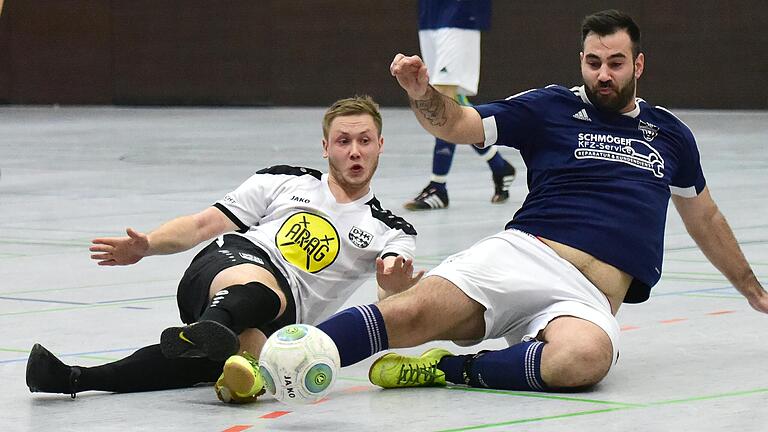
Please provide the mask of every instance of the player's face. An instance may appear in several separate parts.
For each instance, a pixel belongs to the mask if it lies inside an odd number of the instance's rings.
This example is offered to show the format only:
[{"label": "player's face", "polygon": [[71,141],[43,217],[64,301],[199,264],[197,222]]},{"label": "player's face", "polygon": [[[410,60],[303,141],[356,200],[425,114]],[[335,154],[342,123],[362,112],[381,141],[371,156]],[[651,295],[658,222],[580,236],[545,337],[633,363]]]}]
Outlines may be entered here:
[{"label": "player's face", "polygon": [[642,73],[644,64],[644,57],[641,52],[633,62],[632,55],[632,43],[627,31],[620,30],[613,34],[605,36],[600,36],[594,33],[588,34],[584,41],[584,51],[580,54],[581,62],[581,69],[586,91],[590,100],[598,109],[616,112],[628,112],[635,108],[636,82]]},{"label": "player's face", "polygon": [[331,123],[328,131],[328,135],[323,141],[323,157],[329,159],[329,171],[330,181],[336,183],[350,195],[367,193],[370,181],[377,168],[378,162],[383,146],[383,138],[379,133],[372,117],[367,114],[336,117]]}]

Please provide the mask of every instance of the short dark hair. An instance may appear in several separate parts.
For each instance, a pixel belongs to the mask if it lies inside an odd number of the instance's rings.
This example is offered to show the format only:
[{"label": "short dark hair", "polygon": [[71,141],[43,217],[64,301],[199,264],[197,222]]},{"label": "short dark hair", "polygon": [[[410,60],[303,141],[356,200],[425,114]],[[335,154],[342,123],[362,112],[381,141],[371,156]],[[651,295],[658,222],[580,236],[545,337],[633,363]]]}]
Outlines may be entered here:
[{"label": "short dark hair", "polygon": [[600,36],[605,36],[613,34],[620,30],[625,30],[628,34],[632,42],[632,47],[633,59],[636,59],[641,49],[640,42],[641,36],[639,27],[630,16],[620,11],[614,9],[610,9],[594,13],[585,17],[582,23],[582,46],[589,33],[594,33]]}]

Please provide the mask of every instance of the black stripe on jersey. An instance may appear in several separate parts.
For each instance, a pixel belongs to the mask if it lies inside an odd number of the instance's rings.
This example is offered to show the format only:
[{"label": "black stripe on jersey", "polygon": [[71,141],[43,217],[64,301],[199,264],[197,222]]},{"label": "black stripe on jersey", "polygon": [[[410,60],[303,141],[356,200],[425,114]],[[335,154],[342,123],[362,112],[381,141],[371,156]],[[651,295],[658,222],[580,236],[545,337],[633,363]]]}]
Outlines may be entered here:
[{"label": "black stripe on jersey", "polygon": [[299,176],[306,175],[310,175],[320,180],[322,176],[322,172],[311,168],[290,166],[288,165],[274,165],[261,170],[257,171],[257,174],[281,174]]},{"label": "black stripe on jersey", "polygon": [[417,233],[413,226],[402,218],[395,215],[389,210],[382,209],[380,202],[374,197],[366,203],[370,208],[372,216],[377,219],[383,222],[384,224],[393,229],[399,229],[410,235],[417,235]]},{"label": "black stripe on jersey", "polygon": [[223,213],[233,222],[238,226],[239,230],[236,232],[243,233],[248,232],[249,227],[240,220],[228,209],[220,203],[215,203],[213,206],[220,210]]}]

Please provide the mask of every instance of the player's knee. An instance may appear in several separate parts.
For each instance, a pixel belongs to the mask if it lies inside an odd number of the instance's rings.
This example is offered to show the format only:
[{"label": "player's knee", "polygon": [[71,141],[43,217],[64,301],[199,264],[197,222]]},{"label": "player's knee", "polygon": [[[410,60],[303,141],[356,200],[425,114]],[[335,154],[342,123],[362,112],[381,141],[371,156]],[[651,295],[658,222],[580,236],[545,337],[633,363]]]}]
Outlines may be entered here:
[{"label": "player's knee", "polygon": [[378,306],[384,318],[387,330],[391,337],[395,338],[400,337],[405,337],[408,341],[409,346],[429,341],[429,328],[427,320],[430,314],[421,302],[405,301],[401,298],[391,297],[382,301]]},{"label": "player's knee", "polygon": [[600,343],[583,343],[550,347],[555,351],[547,358],[547,351],[545,347],[545,360],[549,360],[545,368],[548,373],[543,378],[550,387],[559,388],[577,388],[593,386],[601,381],[608,373],[612,364],[613,355],[611,346]]},{"label": "player's knee", "polygon": [[393,298],[391,299],[386,299],[380,303],[379,307],[388,325],[391,323],[400,326],[405,326],[410,327],[417,326],[423,315],[420,307],[418,303],[407,301],[403,301],[400,299]]}]

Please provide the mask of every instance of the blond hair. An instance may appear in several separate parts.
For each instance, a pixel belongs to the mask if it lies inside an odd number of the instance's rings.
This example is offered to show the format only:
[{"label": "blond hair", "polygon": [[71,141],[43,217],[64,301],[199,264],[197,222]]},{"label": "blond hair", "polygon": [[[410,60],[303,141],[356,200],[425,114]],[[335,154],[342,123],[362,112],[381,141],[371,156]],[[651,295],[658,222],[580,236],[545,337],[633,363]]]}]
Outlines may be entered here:
[{"label": "blond hair", "polygon": [[332,122],[336,117],[366,114],[370,115],[373,119],[379,136],[381,134],[382,128],[382,118],[380,113],[378,104],[368,95],[357,95],[353,97],[338,100],[329,107],[324,116],[322,125],[323,129],[323,135],[326,139]]}]

